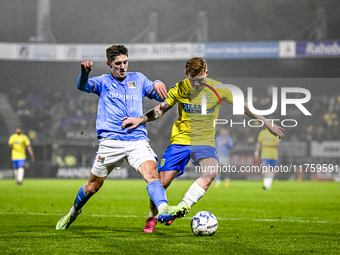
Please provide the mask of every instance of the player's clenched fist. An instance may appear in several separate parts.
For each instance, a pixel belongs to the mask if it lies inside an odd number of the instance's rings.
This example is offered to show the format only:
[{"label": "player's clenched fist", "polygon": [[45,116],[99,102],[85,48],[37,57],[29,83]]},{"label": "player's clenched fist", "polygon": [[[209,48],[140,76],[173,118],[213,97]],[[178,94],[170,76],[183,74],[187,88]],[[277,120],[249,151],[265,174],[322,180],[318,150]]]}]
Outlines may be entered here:
[{"label": "player's clenched fist", "polygon": [[92,62],[86,61],[85,61],[81,63],[81,70],[84,72],[89,73],[92,69],[93,62],[91,61]]}]

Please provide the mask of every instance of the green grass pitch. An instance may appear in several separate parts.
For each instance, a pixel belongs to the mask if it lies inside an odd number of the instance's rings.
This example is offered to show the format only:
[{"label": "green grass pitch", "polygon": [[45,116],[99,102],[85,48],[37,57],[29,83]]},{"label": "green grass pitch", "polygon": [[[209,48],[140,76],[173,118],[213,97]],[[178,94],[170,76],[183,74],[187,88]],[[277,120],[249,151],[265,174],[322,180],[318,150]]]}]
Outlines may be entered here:
[{"label": "green grass pitch", "polygon": [[[0,254],[305,254],[340,254],[340,183],[328,182],[298,182],[280,181],[274,182],[272,190],[268,191],[263,190],[261,181],[231,181],[230,187],[221,186],[216,189],[213,185],[203,198],[192,209],[187,217],[175,221],[170,227],[157,224],[155,233],[143,233],[142,231],[148,211],[148,198],[145,181],[141,180],[107,180],[102,188],[83,208],[83,212],[67,231],[55,231],[55,224],[69,210],[80,187],[86,180],[73,180],[25,179],[23,186],[16,186],[14,180],[0,180]],[[219,226],[215,236],[196,237],[191,231],[190,224],[191,217],[197,212],[203,210],[211,211],[218,219]],[[177,179],[167,191],[169,204],[175,205],[179,202],[192,181]]]}]

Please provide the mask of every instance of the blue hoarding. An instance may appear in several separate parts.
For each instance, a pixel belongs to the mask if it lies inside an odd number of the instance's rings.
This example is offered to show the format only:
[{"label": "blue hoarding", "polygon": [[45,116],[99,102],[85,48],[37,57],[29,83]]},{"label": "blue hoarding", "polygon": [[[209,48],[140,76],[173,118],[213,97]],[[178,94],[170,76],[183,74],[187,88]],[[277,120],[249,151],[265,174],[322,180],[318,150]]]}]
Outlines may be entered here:
[{"label": "blue hoarding", "polygon": [[275,58],[279,57],[279,42],[240,42],[236,43],[205,43],[205,57],[213,59],[224,58]]}]

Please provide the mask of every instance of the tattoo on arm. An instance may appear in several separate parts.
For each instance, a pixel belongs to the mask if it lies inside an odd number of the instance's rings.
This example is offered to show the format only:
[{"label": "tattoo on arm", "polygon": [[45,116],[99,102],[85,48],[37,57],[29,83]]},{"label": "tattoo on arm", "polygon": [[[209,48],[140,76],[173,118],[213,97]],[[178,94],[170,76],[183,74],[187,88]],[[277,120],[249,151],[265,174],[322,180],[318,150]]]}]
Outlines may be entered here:
[{"label": "tattoo on arm", "polygon": [[165,101],[163,102],[152,109],[143,115],[144,121],[144,122],[153,121],[159,118],[172,107]]}]

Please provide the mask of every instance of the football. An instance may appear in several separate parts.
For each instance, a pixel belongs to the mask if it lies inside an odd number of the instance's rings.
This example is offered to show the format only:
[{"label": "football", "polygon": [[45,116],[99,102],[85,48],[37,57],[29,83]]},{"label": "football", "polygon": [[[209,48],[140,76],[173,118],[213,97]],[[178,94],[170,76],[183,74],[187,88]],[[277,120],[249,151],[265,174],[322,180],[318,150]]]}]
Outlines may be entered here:
[{"label": "football", "polygon": [[210,236],[214,234],[217,231],[218,227],[218,223],[217,219],[213,213],[206,211],[200,211],[194,215],[191,221],[191,225],[192,231],[195,235],[200,236]]}]

